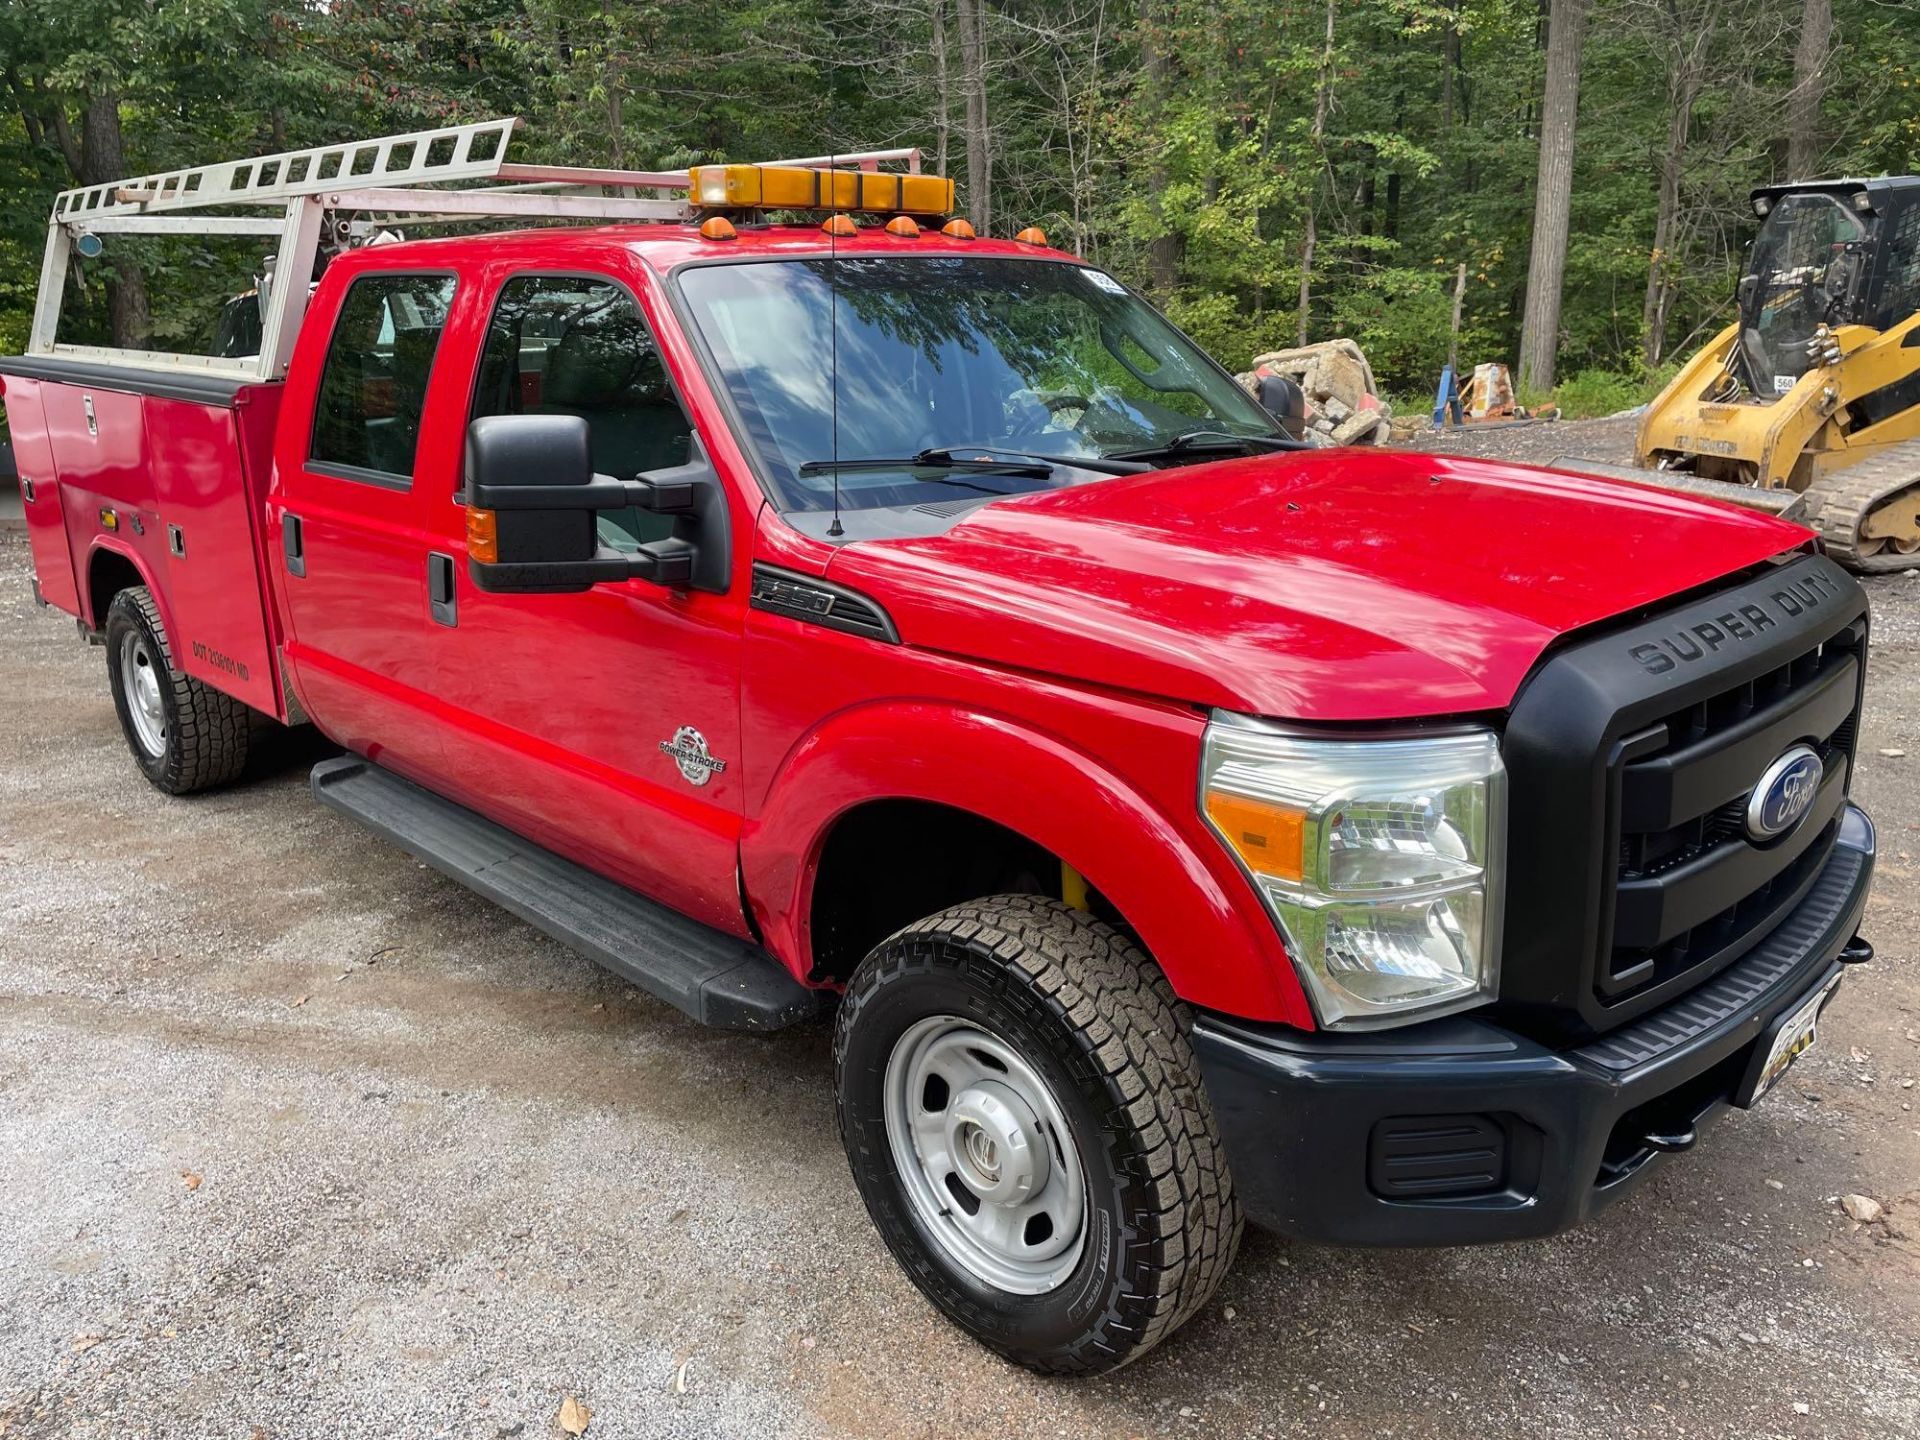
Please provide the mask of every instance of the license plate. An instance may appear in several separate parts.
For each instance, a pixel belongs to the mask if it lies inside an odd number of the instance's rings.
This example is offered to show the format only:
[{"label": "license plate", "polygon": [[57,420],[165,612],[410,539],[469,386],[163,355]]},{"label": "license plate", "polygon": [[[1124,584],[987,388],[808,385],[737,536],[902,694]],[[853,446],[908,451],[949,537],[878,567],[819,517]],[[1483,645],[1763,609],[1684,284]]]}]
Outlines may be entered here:
[{"label": "license plate", "polygon": [[1750,1107],[1763,1096],[1798,1057],[1810,1049],[1816,1040],[1818,1019],[1823,1008],[1839,985],[1842,977],[1837,974],[1773,1026],[1771,1042],[1761,1061],[1751,1070],[1737,1104]]}]

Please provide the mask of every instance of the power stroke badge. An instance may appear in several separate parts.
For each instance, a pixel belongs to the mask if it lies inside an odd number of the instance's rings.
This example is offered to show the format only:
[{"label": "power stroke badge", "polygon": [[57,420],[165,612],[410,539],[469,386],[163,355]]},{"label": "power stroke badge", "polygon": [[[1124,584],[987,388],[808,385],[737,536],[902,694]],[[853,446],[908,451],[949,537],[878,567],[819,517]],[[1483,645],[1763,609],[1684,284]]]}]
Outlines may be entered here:
[{"label": "power stroke badge", "polygon": [[705,786],[714,775],[727,769],[727,763],[710,755],[706,739],[699,730],[691,726],[681,726],[670,740],[659,742],[660,749],[674,761],[681,775],[690,785]]}]

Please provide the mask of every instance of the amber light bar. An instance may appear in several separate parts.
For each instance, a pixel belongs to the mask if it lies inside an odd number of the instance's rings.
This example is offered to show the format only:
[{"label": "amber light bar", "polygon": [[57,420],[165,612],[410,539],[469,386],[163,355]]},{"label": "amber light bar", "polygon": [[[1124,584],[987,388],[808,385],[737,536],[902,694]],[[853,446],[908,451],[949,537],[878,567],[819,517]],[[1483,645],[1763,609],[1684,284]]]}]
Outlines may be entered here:
[{"label": "amber light bar", "polygon": [[689,171],[690,201],[700,209],[826,210],[930,216],[946,216],[953,208],[955,189],[953,180],[936,176],[745,164],[692,167]]}]

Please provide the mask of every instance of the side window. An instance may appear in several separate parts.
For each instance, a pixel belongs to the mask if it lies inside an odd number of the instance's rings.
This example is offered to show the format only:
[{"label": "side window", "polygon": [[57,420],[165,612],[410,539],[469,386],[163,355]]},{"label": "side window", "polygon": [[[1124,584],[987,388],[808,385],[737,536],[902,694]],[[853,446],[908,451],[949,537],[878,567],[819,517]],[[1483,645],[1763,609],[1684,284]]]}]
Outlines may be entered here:
[{"label": "side window", "polygon": [[1889,223],[1883,234],[1883,241],[1888,251],[1887,272],[1879,314],[1871,319],[1878,329],[1888,329],[1912,316],[1920,307],[1920,194],[1908,199],[1897,221]]},{"label": "side window", "polygon": [[[652,334],[629,293],[613,282],[566,276],[522,276],[503,285],[489,325],[472,408],[473,417],[506,414],[567,414],[588,420],[595,471],[621,479],[686,462],[692,430],[674,395]],[[630,509],[600,514],[600,540],[613,548],[628,549],[672,534],[673,518]]]},{"label": "side window", "polygon": [[345,299],[324,361],[310,451],[312,463],[341,468],[349,477],[404,484],[411,483],[428,380],[456,285],[451,275],[367,275],[353,282]]}]

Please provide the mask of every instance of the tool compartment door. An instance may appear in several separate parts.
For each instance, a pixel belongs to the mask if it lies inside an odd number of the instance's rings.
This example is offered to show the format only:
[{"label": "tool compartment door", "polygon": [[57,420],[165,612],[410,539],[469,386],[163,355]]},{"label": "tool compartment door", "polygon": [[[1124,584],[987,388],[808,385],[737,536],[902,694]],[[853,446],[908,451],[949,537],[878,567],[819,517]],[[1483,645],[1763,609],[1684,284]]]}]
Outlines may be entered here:
[{"label": "tool compartment door", "polygon": [[[151,478],[163,540],[164,585],[168,593],[175,661],[185,672],[272,716],[281,714],[256,536],[262,525],[251,472],[257,468],[264,480],[265,449],[254,466],[248,466],[240,408],[148,395],[144,400]],[[278,406],[278,386],[241,391],[250,406]]]},{"label": "tool compartment door", "polygon": [[42,597],[50,604],[77,616],[81,610],[63,514],[60,489],[45,417],[42,381],[10,374],[4,378],[6,412],[18,470],[32,562]]}]

